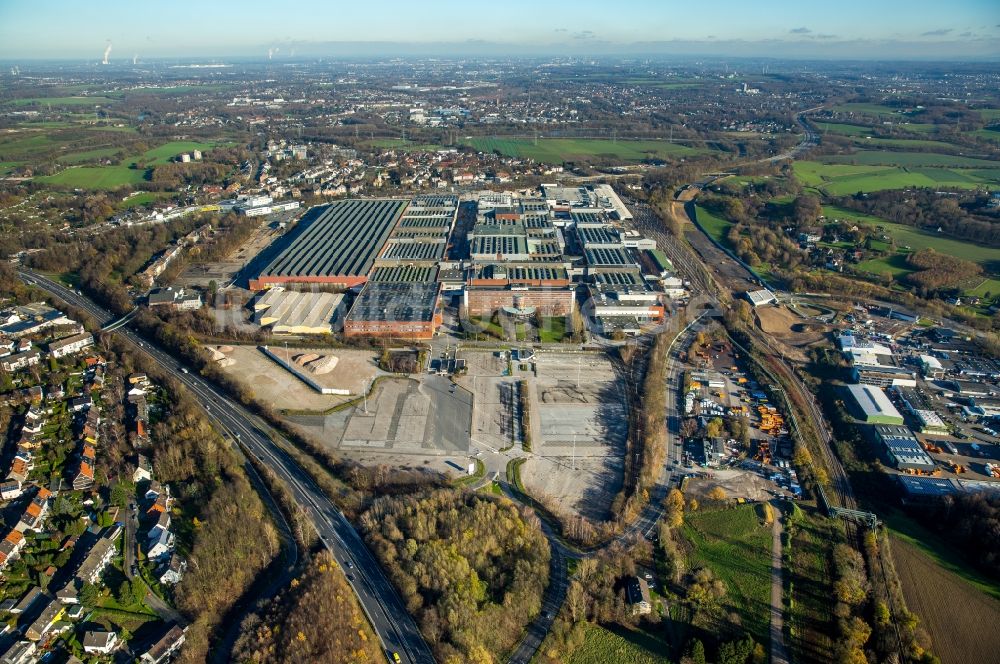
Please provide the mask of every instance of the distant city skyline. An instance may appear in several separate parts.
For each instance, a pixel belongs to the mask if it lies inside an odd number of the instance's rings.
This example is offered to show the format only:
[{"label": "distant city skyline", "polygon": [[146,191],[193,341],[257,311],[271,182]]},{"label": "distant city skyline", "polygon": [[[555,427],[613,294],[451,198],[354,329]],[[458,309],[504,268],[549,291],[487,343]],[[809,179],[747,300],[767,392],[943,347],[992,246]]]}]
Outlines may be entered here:
[{"label": "distant city skyline", "polygon": [[192,58],[253,57],[268,58],[420,55],[467,56],[635,56],[650,55],[848,59],[1000,59],[1000,4],[994,0],[957,0],[947,3],[926,0],[844,1],[825,4],[723,0],[710,3],[644,0],[560,0],[545,2],[513,0],[500,4],[447,0],[420,3],[391,0],[370,3],[278,2],[216,2],[177,0],[163,4],[139,4],[114,0],[102,2],[4,0],[0,5],[0,59],[102,59],[109,44],[108,60],[121,62],[139,58],[188,57]]}]

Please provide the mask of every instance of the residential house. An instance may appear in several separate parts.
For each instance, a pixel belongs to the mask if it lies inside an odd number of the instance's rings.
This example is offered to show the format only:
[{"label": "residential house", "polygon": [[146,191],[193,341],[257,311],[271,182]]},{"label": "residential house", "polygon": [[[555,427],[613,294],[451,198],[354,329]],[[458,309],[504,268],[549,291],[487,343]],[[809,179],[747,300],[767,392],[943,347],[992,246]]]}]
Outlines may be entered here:
[{"label": "residential house", "polygon": [[43,639],[63,616],[66,608],[61,603],[57,602],[51,597],[45,596],[43,601],[46,603],[40,615],[29,625],[25,631],[25,637],[32,641],[39,641]]},{"label": "residential house", "polygon": [[89,333],[81,333],[52,342],[48,346],[48,350],[50,355],[55,358],[61,358],[78,352],[94,344],[94,337]]},{"label": "residential house", "polygon": [[26,593],[11,611],[12,614],[19,615],[32,610],[32,607],[45,595],[40,587],[34,587]]},{"label": "residential house", "polygon": [[144,653],[139,658],[140,664],[163,664],[171,659],[184,643],[187,629],[174,624],[166,631],[162,637],[158,640]]},{"label": "residential house", "polygon": [[86,583],[97,583],[106,567],[114,557],[116,551],[113,540],[106,537],[101,537],[93,546],[85,559],[77,570],[76,577]]},{"label": "residential house", "polygon": [[164,559],[172,553],[174,546],[174,536],[169,530],[163,529],[156,529],[150,533],[147,548],[147,557],[151,560],[159,560]]},{"label": "residential house", "polygon": [[148,458],[142,455],[138,455],[135,471],[133,473],[133,482],[138,483],[142,481],[152,481],[152,469],[151,464]]},{"label": "residential house", "polygon": [[93,399],[88,395],[83,396],[70,399],[69,406],[70,411],[75,413],[90,409],[93,405]]},{"label": "residential house", "polygon": [[40,360],[40,353],[36,350],[30,350],[25,352],[14,354],[0,360],[0,368],[8,372],[12,372],[38,364]]},{"label": "residential house", "polygon": [[149,501],[155,501],[160,495],[165,493],[165,490],[163,486],[159,481],[154,479],[149,484],[144,495],[145,499]]},{"label": "residential house", "polygon": [[156,497],[152,504],[147,511],[148,516],[158,513],[164,513],[169,509],[170,499],[169,492],[165,492],[156,496]]},{"label": "residential house", "polygon": [[22,483],[16,479],[10,479],[0,483],[0,499],[5,500],[11,500],[21,495],[22,491]]},{"label": "residential house", "polygon": [[626,586],[627,601],[631,611],[632,615],[646,615],[651,613],[652,608],[649,591],[648,583],[642,578],[635,576],[628,578]]},{"label": "residential house", "polygon": [[84,459],[81,459],[77,471],[74,475],[72,481],[73,489],[78,491],[90,489],[94,486],[94,472],[93,465]]},{"label": "residential house", "polygon": [[149,531],[147,536],[149,540],[159,537],[161,531],[169,531],[171,524],[171,516],[166,512],[160,513],[157,521]]},{"label": "residential house", "polygon": [[159,579],[160,583],[167,585],[172,585],[180,582],[186,569],[186,561],[175,553],[170,556],[169,561],[158,571],[160,572]]},{"label": "residential house", "polygon": [[34,468],[32,456],[29,451],[19,451],[13,460],[11,468],[7,476],[7,480],[14,480],[22,484],[27,481],[30,471]]},{"label": "residential house", "polygon": [[89,630],[84,633],[83,646],[84,652],[88,654],[94,654],[105,655],[110,653],[116,649],[118,645],[118,636],[115,632],[101,631],[93,631]]},{"label": "residential house", "polygon": [[4,664],[33,664],[39,660],[37,656],[38,646],[34,641],[14,641],[0,656],[0,661]]},{"label": "residential house", "polygon": [[15,528],[22,532],[29,530],[39,531],[49,510],[49,500],[52,496],[51,492],[43,487],[39,489],[35,496],[26,508],[19,522]]},{"label": "residential house", "polygon": [[12,530],[0,543],[0,569],[3,569],[8,564],[17,558],[25,545],[26,541],[22,533],[16,530]]}]

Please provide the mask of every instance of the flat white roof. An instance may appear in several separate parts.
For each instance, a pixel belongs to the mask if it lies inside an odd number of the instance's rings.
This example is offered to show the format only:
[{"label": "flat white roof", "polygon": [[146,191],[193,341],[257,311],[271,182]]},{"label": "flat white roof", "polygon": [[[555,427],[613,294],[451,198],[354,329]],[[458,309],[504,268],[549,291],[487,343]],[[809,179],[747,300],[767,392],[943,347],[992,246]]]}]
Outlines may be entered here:
[{"label": "flat white roof", "polygon": [[776,296],[770,291],[766,289],[762,289],[754,291],[747,291],[746,294],[752,305],[756,307],[765,304],[778,302]]},{"label": "flat white roof", "polygon": [[929,369],[941,370],[943,367],[941,363],[937,358],[929,355],[920,355],[919,359],[922,364]]}]

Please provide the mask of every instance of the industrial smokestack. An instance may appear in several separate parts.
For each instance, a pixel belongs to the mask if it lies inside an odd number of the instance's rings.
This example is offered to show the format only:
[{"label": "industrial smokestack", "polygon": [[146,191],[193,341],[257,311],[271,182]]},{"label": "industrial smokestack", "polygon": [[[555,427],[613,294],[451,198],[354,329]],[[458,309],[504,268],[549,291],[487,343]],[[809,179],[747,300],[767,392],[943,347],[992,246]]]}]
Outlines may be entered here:
[{"label": "industrial smokestack", "polygon": [[137,62],[138,56],[136,53],[133,58],[133,65],[137,65]]},{"label": "industrial smokestack", "polygon": [[280,51],[280,47],[272,47],[268,49],[268,60],[271,60],[275,54],[276,54]]},{"label": "industrial smokestack", "polygon": [[109,65],[109,57],[112,50],[112,43],[108,39],[106,48],[104,52],[102,63],[104,65]]}]

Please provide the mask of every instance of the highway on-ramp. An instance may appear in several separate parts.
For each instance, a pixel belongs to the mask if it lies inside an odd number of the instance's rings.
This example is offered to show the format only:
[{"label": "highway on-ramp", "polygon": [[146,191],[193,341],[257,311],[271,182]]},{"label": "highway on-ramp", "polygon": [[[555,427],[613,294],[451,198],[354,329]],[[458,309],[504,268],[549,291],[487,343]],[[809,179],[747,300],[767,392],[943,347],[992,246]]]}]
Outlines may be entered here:
[{"label": "highway on-ramp", "polygon": [[[433,663],[434,657],[402,600],[355,529],[310,476],[278,442],[282,436],[265,422],[201,377],[188,371],[177,359],[144,339],[124,325],[113,330],[187,387],[219,428],[237,440],[244,452],[255,457],[283,480],[316,529],[323,543],[346,572],[360,603],[388,654],[398,653],[401,661],[416,664]],[[112,320],[112,314],[82,295],[40,274],[22,269],[18,271],[23,281],[38,287],[70,305],[86,312],[103,325]]]}]

